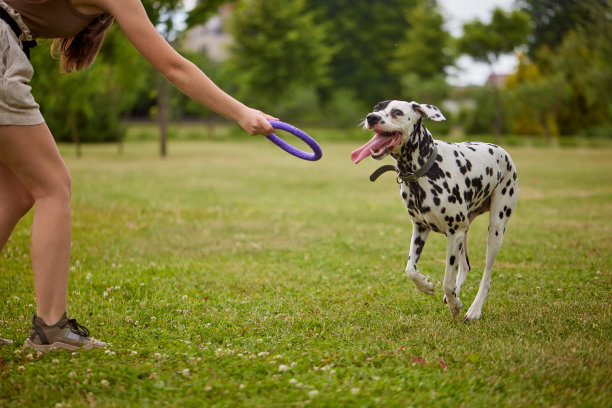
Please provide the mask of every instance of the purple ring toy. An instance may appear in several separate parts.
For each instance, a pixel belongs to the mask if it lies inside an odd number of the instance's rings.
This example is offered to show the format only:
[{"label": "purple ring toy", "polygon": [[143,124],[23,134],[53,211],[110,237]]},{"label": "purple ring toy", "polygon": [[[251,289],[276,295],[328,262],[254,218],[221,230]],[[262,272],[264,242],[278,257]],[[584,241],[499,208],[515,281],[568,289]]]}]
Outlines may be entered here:
[{"label": "purple ring toy", "polygon": [[276,129],[283,130],[294,135],[306,143],[313,151],[313,153],[304,152],[292,146],[277,136],[273,133],[265,137],[287,152],[295,156],[304,160],[315,161],[319,160],[322,156],[322,150],[315,140],[313,139],[300,129],[281,121],[269,120],[270,124]]}]

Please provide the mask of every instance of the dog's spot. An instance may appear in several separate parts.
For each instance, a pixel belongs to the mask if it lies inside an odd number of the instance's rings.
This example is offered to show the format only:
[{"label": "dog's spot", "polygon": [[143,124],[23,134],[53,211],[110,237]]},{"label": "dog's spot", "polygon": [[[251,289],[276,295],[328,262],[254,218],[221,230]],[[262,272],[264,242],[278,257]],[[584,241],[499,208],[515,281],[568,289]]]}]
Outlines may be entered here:
[{"label": "dog's spot", "polygon": [[407,194],[404,190],[402,193],[402,197],[405,201],[407,198]]},{"label": "dog's spot", "polygon": [[494,153],[493,149],[489,148],[489,150],[488,150],[491,155],[494,155]]},{"label": "dog's spot", "polygon": [[390,102],[392,102],[391,100],[388,100],[380,102],[374,107],[373,112],[377,112],[386,108]]},{"label": "dog's spot", "polygon": [[512,187],[509,191],[509,196],[513,196],[514,190]]},{"label": "dog's spot", "polygon": [[433,198],[434,205],[437,207],[441,204],[441,202],[440,198],[436,196],[436,197]]},{"label": "dog's spot", "polygon": [[453,266],[455,262],[455,258],[456,259],[454,255],[450,255],[452,256],[449,259],[449,263],[452,267]]},{"label": "dog's spot", "polygon": [[500,211],[499,216],[500,219],[503,219],[504,213],[503,211]]},{"label": "dog's spot", "polygon": [[506,217],[510,217],[510,216],[512,212],[513,211],[509,208],[507,208],[505,213],[506,215]]}]

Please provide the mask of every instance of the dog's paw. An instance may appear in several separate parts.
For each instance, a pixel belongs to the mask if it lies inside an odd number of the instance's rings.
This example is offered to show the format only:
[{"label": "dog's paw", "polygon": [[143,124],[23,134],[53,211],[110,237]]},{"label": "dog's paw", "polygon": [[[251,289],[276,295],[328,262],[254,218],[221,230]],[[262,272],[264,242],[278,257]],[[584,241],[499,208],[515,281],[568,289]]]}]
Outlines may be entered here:
[{"label": "dog's paw", "polygon": [[453,319],[459,314],[462,308],[462,303],[459,298],[456,298],[456,301],[451,304],[449,302],[449,307]]},{"label": "dog's paw", "polygon": [[435,292],[435,285],[431,282],[425,278],[417,280],[414,280],[415,285],[418,289],[424,293],[429,295],[434,296]]},{"label": "dog's paw", "polygon": [[473,321],[479,319],[481,316],[481,311],[479,310],[475,310],[475,308],[471,307],[470,308],[464,317],[464,321],[469,322],[469,321]]}]

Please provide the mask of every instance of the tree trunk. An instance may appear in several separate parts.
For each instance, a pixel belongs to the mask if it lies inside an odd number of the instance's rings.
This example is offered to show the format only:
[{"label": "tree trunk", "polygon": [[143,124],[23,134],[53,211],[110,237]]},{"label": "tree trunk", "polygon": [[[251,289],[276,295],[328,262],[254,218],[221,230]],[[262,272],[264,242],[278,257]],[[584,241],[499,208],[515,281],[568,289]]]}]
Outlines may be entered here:
[{"label": "tree trunk", "polygon": [[543,112],[540,116],[540,123],[543,129],[546,142],[549,146],[551,144],[552,140],[550,129],[547,118],[547,115]]},{"label": "tree trunk", "polygon": [[495,113],[493,126],[494,136],[495,143],[499,145],[501,144],[503,128],[503,110],[499,86],[495,83],[493,83],[494,104],[495,108]]},{"label": "tree trunk", "polygon": [[166,80],[160,73],[156,73],[157,102],[158,112],[158,123],[160,134],[160,154],[163,159],[167,156],[167,130],[169,109],[170,89]]}]

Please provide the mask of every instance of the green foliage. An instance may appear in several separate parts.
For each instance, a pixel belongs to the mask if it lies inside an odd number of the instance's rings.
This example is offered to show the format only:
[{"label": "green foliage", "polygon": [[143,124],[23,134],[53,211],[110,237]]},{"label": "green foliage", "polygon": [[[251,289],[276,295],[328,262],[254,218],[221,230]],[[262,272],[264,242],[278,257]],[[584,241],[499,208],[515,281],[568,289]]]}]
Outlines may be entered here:
[{"label": "green foliage", "polygon": [[324,0],[307,0],[312,8],[322,11],[318,20],[318,24],[333,24],[332,28],[328,33],[326,43],[336,49],[332,60],[331,83],[326,92],[338,89],[351,89],[358,99],[369,105],[373,105],[381,100],[400,97],[401,91],[401,75],[391,67],[397,47],[404,42],[404,28],[410,27],[412,22],[407,20],[407,13],[423,1],[419,0],[382,0],[374,2],[339,0],[332,1]]},{"label": "green foliage", "polygon": [[307,9],[305,0],[299,0],[288,2],[281,0],[245,0],[240,2],[233,14],[229,25],[230,31],[234,37],[233,54],[228,67],[238,87],[237,96],[256,107],[282,114],[285,101],[294,97],[295,92],[306,87],[315,90],[319,87],[326,84],[329,78],[329,64],[333,49],[325,43],[328,31],[328,25],[315,24],[315,12]]},{"label": "green foliage", "polygon": [[465,133],[473,135],[479,135],[491,133],[492,125],[496,117],[495,102],[494,104],[495,92],[490,85],[481,87],[474,87],[469,90],[469,94],[474,102],[474,107],[466,107],[460,112],[458,121],[461,125]]},{"label": "green foliage", "polygon": [[538,50],[544,46],[554,49],[560,45],[567,33],[580,27],[593,23],[601,18],[606,19],[605,13],[593,13],[594,10],[603,11],[602,8],[608,6],[608,0],[521,0],[522,9],[530,15],[533,26],[533,32],[530,37],[529,46],[529,53],[532,58],[536,58]]},{"label": "green foliage", "polygon": [[92,67],[72,74],[60,73],[58,61],[50,57],[50,41],[41,41],[40,45],[32,50],[32,63],[35,69],[35,74],[32,81],[33,93],[41,107],[41,111],[57,141],[94,142],[105,142],[122,140],[125,130],[123,119],[133,106],[138,92],[147,87],[148,70],[142,59],[115,25],[108,32],[102,50]]},{"label": "green foliage", "polygon": [[437,7],[431,3],[425,1],[411,9],[407,9],[405,19],[410,23],[405,30],[404,38],[396,44],[396,48],[393,54],[394,58],[390,65],[390,69],[392,73],[402,78],[406,75],[414,75],[423,79],[427,79],[444,75],[444,69],[453,63],[453,59],[449,49],[450,35],[443,29],[444,19]]},{"label": "green foliage", "polygon": [[507,12],[497,7],[493,12],[492,18],[490,23],[486,24],[479,20],[475,20],[463,25],[463,36],[459,39],[458,44],[459,52],[469,55],[476,60],[490,64],[494,63],[498,59],[501,54],[511,52],[517,47],[527,42],[527,36],[530,31],[530,21],[528,15],[518,10],[514,10]]},{"label": "green foliage", "polygon": [[[554,2],[530,0],[526,2],[525,9],[530,12],[535,25],[534,38],[529,53],[533,58],[533,62],[542,73],[545,82],[534,83],[531,79],[525,79],[521,85],[522,89],[537,92],[538,88],[545,93],[547,88],[553,93],[547,92],[548,96],[563,95],[562,102],[543,101],[546,105],[554,107],[555,125],[561,134],[598,133],[612,125],[612,42],[612,10],[608,1],[596,0],[587,0],[579,2],[570,2],[564,10],[559,9],[567,2]],[[538,95],[536,99],[536,104],[543,100],[546,96]],[[561,84],[556,87],[555,82]]]},{"label": "green foliage", "polygon": [[197,0],[196,4],[193,9],[189,11],[186,21],[188,27],[193,27],[197,25],[204,24],[213,16],[217,13],[219,8],[224,5],[232,1],[233,0]]}]

